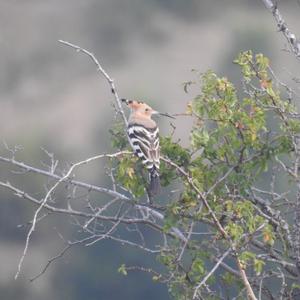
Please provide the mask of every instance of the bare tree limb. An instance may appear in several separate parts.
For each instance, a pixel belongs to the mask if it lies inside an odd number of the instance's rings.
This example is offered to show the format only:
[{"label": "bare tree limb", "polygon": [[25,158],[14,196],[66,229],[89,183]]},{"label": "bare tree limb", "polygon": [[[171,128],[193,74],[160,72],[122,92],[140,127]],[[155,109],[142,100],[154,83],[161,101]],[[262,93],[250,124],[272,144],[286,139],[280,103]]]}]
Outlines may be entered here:
[{"label": "bare tree limb", "polygon": [[196,287],[193,295],[193,299],[197,299],[197,295],[199,290],[213,274],[217,269],[223,261],[228,255],[232,249],[230,247],[218,260],[217,262],[211,270],[203,279]]},{"label": "bare tree limb", "polygon": [[[16,161],[13,157],[13,159],[2,157],[0,155],[0,161],[10,164],[25,170],[25,171],[43,175],[52,178],[56,179],[60,182],[66,182],[72,185],[84,188],[89,191],[93,191],[103,193],[117,198],[124,201],[128,201],[138,209],[143,211],[146,213],[150,214],[156,218],[160,220],[164,220],[164,215],[156,210],[152,208],[147,206],[134,203],[131,198],[123,194],[113,190],[93,185],[84,182],[78,181],[68,177],[64,176],[60,176],[54,173],[30,166],[29,165],[19,161]],[[175,235],[184,242],[186,241],[186,238],[178,228],[172,228]],[[113,156],[114,158],[115,154],[104,154],[97,156],[103,158]],[[130,154],[133,152],[125,151],[121,152],[117,152],[121,155]],[[19,191],[21,193],[25,192]]]},{"label": "bare tree limb", "polygon": [[38,215],[43,208],[46,204],[50,196],[60,183],[68,179],[72,173],[74,169],[82,165],[87,164],[95,160],[105,157],[114,158],[112,157],[117,157],[124,154],[123,151],[112,154],[108,154],[98,155],[79,162],[73,164],[66,174],[57,181],[49,190],[42,201],[41,201],[40,205],[37,210],[36,210],[32,221],[32,225],[27,235],[24,250],[19,262],[17,271],[15,275],[15,279],[17,279],[20,273],[23,262],[28,250],[29,243],[31,236],[35,229],[37,219]]},{"label": "bare tree limb", "polygon": [[277,6],[277,2],[276,5],[273,0],[262,0],[262,1],[266,7],[272,14],[277,24],[278,30],[281,31],[288,42],[289,46],[290,46],[291,50],[298,59],[300,58],[300,43],[299,39],[297,39],[296,35],[290,31],[287,24],[283,18]]},{"label": "bare tree limb", "polygon": [[127,126],[128,122],[122,107],[121,102],[119,97],[113,80],[104,69],[97,59],[94,54],[87,50],[81,47],[64,40],[59,40],[60,43],[64,45],[68,46],[74,49],[78,52],[80,52],[90,57],[97,67],[97,70],[105,77],[109,84],[111,88],[111,91],[114,96],[118,109],[126,126],[125,129]]},{"label": "bare tree limb", "polygon": [[[72,185],[84,188],[90,191],[101,192],[99,193],[104,193],[111,196],[116,197],[122,200],[130,200],[130,198],[121,193],[119,193],[113,190],[93,185],[79,181],[77,181],[71,178],[67,178],[63,179],[63,176],[60,176],[52,172],[30,166],[29,165],[22,162],[18,161],[13,158],[12,159],[0,156],[0,161],[7,163],[22,169],[27,172],[30,172],[43,175],[57,180],[62,180],[62,182],[66,182]],[[123,151],[123,154],[129,154],[132,152]]]},{"label": "bare tree limb", "polygon": [[247,295],[249,300],[257,300],[257,299],[250,284],[245,271],[238,257],[237,260],[236,258],[237,263],[241,276],[242,280],[247,291]]}]

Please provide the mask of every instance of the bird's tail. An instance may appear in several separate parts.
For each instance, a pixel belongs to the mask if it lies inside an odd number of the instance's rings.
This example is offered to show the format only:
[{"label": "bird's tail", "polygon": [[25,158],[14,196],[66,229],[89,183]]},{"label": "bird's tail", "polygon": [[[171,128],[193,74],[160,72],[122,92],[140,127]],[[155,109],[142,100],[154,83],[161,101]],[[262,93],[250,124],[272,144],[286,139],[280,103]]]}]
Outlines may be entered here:
[{"label": "bird's tail", "polygon": [[160,182],[159,173],[155,167],[150,171],[150,179],[149,192],[149,196],[154,196],[158,194],[160,190]]}]

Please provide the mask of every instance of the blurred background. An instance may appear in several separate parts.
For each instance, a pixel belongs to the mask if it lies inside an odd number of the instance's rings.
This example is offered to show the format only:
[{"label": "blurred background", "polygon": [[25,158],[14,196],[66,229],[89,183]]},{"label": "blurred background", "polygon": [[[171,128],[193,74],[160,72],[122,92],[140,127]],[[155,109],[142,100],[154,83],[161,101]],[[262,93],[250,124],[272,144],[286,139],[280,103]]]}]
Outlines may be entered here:
[{"label": "blurred background", "polygon": [[[109,130],[114,121],[113,99],[106,81],[97,73],[95,65],[86,57],[58,43],[58,39],[63,39],[79,45],[93,52],[110,75],[114,78],[120,97],[142,99],[158,110],[173,113],[184,112],[188,101],[199,91],[195,88],[187,95],[183,90],[183,82],[195,79],[192,68],[201,72],[212,69],[239,85],[239,69],[231,63],[240,51],[251,49],[255,52],[262,52],[271,58],[273,68],[281,80],[291,83],[294,77],[300,76],[297,62],[293,56],[285,51],[285,39],[278,33],[272,17],[259,0],[74,0],[70,1],[64,0],[0,0],[0,139],[10,145],[21,145],[23,149],[17,155],[17,159],[42,168],[41,161],[47,159],[41,147],[55,154],[62,169],[69,163],[111,150]],[[126,277],[119,275],[117,270],[121,263],[155,265],[155,257],[145,257],[144,253],[107,241],[88,247],[73,248],[64,258],[52,265],[44,275],[32,284],[28,279],[39,272],[44,264],[62,248],[62,241],[58,237],[57,228],[67,236],[72,236],[72,223],[58,219],[42,222],[33,238],[21,277],[16,282],[13,278],[24,244],[28,226],[21,226],[32,219],[33,209],[30,205],[19,200],[12,194],[0,189],[0,291],[1,299],[75,299],[169,299],[166,287],[158,283],[154,283],[147,274],[131,273]],[[0,162],[0,180],[5,181],[9,175],[16,185],[39,196],[45,191],[41,179],[14,175],[7,171],[6,166]],[[279,1],[279,7],[292,31],[300,37],[300,6],[297,0]],[[83,174],[84,181],[106,186],[102,178],[103,172],[97,166]],[[187,133],[191,125],[182,118],[175,121],[177,129],[176,134],[184,143],[188,143]],[[171,129],[167,120],[161,120],[162,134],[167,134]],[[0,155],[9,155],[1,142]]]}]

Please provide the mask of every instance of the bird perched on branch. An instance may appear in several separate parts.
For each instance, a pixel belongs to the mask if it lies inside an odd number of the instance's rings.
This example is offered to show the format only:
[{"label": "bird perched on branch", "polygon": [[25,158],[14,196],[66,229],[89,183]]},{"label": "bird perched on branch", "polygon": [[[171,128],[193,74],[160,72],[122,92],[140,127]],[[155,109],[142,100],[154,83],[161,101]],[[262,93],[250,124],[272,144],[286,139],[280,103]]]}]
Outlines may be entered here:
[{"label": "bird perched on branch", "polygon": [[149,197],[156,195],[159,191],[160,187],[159,172],[160,160],[159,137],[159,129],[155,121],[151,118],[155,113],[173,118],[175,118],[165,113],[160,113],[154,110],[148,104],[138,101],[125,99],[121,99],[121,101],[126,103],[131,110],[128,122],[127,132],[131,146],[135,153],[146,167],[149,172],[150,178],[150,182],[148,190]]}]

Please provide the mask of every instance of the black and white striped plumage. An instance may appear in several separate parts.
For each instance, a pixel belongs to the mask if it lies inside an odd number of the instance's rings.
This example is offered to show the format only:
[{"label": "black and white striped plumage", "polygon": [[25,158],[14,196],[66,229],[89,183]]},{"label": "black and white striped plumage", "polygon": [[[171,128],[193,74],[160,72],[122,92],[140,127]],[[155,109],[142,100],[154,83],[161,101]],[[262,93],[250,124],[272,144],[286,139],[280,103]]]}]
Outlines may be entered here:
[{"label": "black and white striped plumage", "polygon": [[160,165],[159,156],[159,130],[157,126],[153,128],[147,128],[141,125],[134,123],[129,125],[127,131],[129,137],[130,143],[136,155],[141,159],[143,164],[145,165],[148,170],[150,174],[150,191],[154,192],[156,191],[152,191],[151,183],[154,180],[159,179],[159,163]]}]

